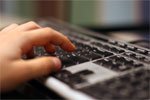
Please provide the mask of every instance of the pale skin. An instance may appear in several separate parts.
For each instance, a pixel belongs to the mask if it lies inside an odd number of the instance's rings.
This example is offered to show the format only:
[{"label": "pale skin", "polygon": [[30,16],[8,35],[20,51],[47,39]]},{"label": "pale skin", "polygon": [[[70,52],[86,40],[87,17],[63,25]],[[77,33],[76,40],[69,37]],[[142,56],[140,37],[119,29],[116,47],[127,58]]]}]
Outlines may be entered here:
[{"label": "pale skin", "polygon": [[32,79],[50,74],[51,73],[60,70],[61,66],[61,62],[58,58],[49,56],[44,57],[46,56],[30,59],[31,60],[26,60],[22,59],[22,55],[26,54],[31,57],[33,45],[34,46],[44,46],[48,53],[49,52],[55,52],[55,46],[59,46],[64,50],[70,52],[74,51],[75,47],[67,37],[51,28],[47,27],[42,27],[38,25],[38,24],[32,21],[19,25],[17,24],[13,24],[5,28],[0,31],[0,91],[3,92],[9,91],[14,89],[20,84]]}]

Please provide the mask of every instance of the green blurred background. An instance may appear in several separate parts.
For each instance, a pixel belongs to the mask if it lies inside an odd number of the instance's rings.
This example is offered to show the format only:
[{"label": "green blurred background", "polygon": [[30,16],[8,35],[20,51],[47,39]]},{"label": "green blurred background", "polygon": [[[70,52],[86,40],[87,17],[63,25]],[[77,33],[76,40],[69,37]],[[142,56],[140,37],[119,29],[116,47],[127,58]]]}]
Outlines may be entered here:
[{"label": "green blurred background", "polygon": [[[20,19],[32,19],[39,18],[52,17],[67,21],[71,23],[86,27],[99,28],[112,28],[121,27],[134,26],[146,24],[149,20],[149,4],[148,6],[149,0],[0,0],[0,8],[1,6],[0,14],[3,16],[11,16],[9,17],[10,19],[12,15],[12,20],[13,18]],[[8,22],[5,17],[1,17],[0,21],[1,20],[4,24],[5,20]]]}]

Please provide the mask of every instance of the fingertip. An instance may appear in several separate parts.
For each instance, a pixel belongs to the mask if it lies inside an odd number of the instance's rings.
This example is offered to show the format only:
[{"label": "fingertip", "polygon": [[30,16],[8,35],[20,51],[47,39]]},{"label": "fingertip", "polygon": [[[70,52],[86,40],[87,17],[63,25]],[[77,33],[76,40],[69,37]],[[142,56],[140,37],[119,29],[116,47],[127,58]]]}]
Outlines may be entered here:
[{"label": "fingertip", "polygon": [[59,58],[56,57],[52,59],[55,65],[55,71],[57,71],[61,69],[61,62]]},{"label": "fingertip", "polygon": [[73,43],[72,45],[72,49],[75,50],[76,50],[76,47]]},{"label": "fingertip", "polygon": [[71,43],[69,47],[67,49],[68,52],[72,52],[76,50],[76,46],[75,45]]}]

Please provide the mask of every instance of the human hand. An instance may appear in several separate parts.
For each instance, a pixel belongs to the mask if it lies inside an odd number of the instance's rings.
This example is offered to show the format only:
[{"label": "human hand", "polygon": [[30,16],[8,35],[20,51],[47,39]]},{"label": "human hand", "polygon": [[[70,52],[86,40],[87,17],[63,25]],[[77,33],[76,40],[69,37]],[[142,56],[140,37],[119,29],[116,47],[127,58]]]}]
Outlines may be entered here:
[{"label": "human hand", "polygon": [[0,31],[0,91],[6,91],[14,89],[17,86],[22,83],[34,78],[46,75],[54,71],[56,71],[60,69],[61,65],[61,63],[59,59],[55,57],[40,57],[28,60],[24,60],[20,57],[25,54],[29,54],[32,50],[33,46],[44,46],[47,51],[50,52],[54,52],[55,50],[55,45],[59,46],[64,50],[68,51],[72,51],[76,48],[75,47],[66,36],[52,29],[47,27],[45,28],[40,27],[39,25],[32,21],[21,25],[13,24],[7,27]]}]

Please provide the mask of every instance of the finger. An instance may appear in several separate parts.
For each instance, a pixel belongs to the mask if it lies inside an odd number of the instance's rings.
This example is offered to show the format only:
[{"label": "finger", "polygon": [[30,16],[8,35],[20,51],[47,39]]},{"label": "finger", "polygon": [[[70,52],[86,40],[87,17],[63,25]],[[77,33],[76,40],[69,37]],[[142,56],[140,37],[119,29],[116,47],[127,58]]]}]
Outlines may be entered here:
[{"label": "finger", "polygon": [[36,23],[32,21],[31,21],[29,22],[28,22],[19,26],[17,29],[17,30],[22,31],[26,31],[40,28],[42,27]]},{"label": "finger", "polygon": [[7,32],[12,30],[19,26],[18,24],[12,24],[8,26],[1,31],[2,32]]},{"label": "finger", "polygon": [[18,72],[19,73],[21,78],[24,78],[20,80],[24,81],[22,80],[28,80],[39,77],[50,74],[50,73],[60,70],[61,66],[61,63],[59,59],[55,57],[41,57],[37,58],[30,60],[21,61],[17,63],[17,67],[19,71],[20,69],[20,73]]},{"label": "finger", "polygon": [[34,45],[44,45],[50,42],[51,44],[58,45],[63,49],[67,51],[74,51],[75,49],[75,47],[67,37],[60,33],[50,28],[40,28],[42,29],[33,30],[26,33],[25,32],[25,37],[23,37],[27,39],[26,42],[27,44],[25,45],[29,45],[29,44],[33,46]]},{"label": "finger", "polygon": [[56,50],[55,46],[52,44],[48,43],[48,44],[44,46],[46,51],[50,53],[54,53]]}]

